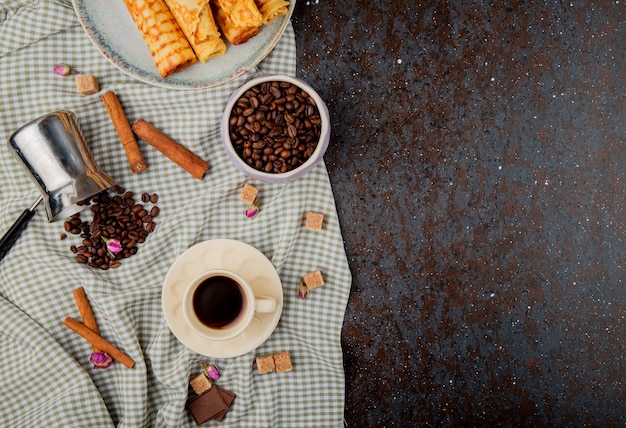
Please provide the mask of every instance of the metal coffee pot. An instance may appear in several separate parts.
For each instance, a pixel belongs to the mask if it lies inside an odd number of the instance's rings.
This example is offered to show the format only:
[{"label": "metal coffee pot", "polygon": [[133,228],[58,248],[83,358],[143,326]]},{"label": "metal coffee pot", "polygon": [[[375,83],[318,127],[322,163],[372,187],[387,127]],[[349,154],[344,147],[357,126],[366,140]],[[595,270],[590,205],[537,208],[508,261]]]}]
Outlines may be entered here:
[{"label": "metal coffee pot", "polygon": [[35,208],[43,201],[49,222],[54,222],[72,215],[86,208],[81,202],[108,188],[115,186],[114,182],[97,168],[82,137],[74,114],[69,111],[59,111],[47,114],[24,125],[12,134],[8,141],[8,147],[41,191],[41,195],[29,208],[25,210],[0,240],[0,261],[19,237],[35,213]]}]

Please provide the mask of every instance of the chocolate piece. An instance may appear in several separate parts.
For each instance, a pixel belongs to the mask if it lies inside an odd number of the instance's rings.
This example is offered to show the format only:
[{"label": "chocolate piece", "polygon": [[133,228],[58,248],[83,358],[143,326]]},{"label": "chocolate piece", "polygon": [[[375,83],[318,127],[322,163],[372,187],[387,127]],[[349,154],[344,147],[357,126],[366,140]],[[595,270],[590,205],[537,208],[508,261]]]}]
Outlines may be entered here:
[{"label": "chocolate piece", "polygon": [[224,401],[221,394],[218,389],[214,386],[198,396],[189,400],[186,406],[191,415],[198,426],[218,416],[228,410],[228,407]]},{"label": "chocolate piece", "polygon": [[[218,390],[222,397],[226,405],[230,408],[231,405],[236,396],[237,395],[233,393],[222,388],[216,386],[215,388]],[[218,422],[222,422],[228,410],[227,410],[220,413],[211,419],[218,421]]]},{"label": "chocolate piece", "polygon": [[215,388],[219,391],[226,405],[229,407],[233,404],[232,403],[236,397],[236,396],[237,395],[230,391],[224,389],[220,387],[216,386]]}]

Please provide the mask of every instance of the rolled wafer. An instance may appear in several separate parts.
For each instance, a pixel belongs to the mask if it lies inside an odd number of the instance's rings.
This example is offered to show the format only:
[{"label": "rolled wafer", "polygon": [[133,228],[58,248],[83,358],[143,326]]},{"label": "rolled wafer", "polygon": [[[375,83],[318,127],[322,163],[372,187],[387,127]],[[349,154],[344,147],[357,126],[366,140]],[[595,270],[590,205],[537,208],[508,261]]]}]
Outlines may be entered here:
[{"label": "rolled wafer", "polygon": [[125,5],[148,47],[160,74],[164,78],[195,63],[197,59],[193,50],[180,27],[167,6],[164,0],[124,0]]},{"label": "rolled wafer", "polygon": [[279,16],[286,14],[288,11],[289,6],[289,2],[285,0],[254,0],[257,7],[262,16],[263,24],[267,24],[271,22]]},{"label": "rolled wafer", "polygon": [[222,39],[218,28],[213,16],[208,0],[165,0],[166,3],[194,51],[201,62],[206,62],[209,58],[221,55],[226,52],[226,45]]},{"label": "rolled wafer", "polygon": [[263,22],[262,17],[254,1],[255,0],[211,0],[215,18],[224,35],[232,44],[237,45],[244,43],[250,38],[257,35]]}]

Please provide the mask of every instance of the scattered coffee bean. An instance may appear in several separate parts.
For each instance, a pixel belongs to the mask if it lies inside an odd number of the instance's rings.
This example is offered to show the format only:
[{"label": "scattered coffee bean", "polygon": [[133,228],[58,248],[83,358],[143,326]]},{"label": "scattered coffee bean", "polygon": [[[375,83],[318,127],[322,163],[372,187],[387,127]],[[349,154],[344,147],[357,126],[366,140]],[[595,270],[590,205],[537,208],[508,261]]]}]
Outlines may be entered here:
[{"label": "scattered coffee bean", "polygon": [[272,173],[283,173],[297,168],[309,159],[317,146],[321,131],[321,118],[314,100],[303,90],[291,83],[274,81],[262,83],[251,88],[242,95],[233,107],[229,121],[229,131],[230,139],[236,152],[249,165],[256,170]]},{"label": "scattered coffee bean", "polygon": [[[113,190],[114,194],[104,191],[87,200],[83,204],[91,204],[91,222],[81,219],[81,213],[74,214],[64,222],[64,230],[68,233],[79,235],[82,239],[79,245],[71,245],[70,250],[75,256],[77,262],[104,270],[118,268],[121,264],[121,260],[132,256],[138,252],[137,244],[144,243],[149,234],[153,232],[156,226],[153,219],[160,211],[157,206],[147,207],[140,203],[135,203],[134,192],[126,192],[122,187],[118,186]],[[143,193],[140,200],[145,203],[159,200],[156,194]],[[114,239],[118,240],[122,249],[117,252],[107,246],[107,242]]]}]

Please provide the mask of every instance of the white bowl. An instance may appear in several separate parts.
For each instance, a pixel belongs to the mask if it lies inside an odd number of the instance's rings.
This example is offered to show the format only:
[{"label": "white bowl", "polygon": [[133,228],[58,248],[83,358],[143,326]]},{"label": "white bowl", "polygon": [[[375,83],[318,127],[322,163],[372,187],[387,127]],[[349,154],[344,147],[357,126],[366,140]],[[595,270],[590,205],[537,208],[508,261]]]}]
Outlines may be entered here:
[{"label": "white bowl", "polygon": [[[324,102],[315,90],[305,82],[300,79],[285,75],[264,75],[250,80],[235,91],[229,98],[225,107],[221,122],[220,130],[222,142],[229,158],[239,170],[248,176],[261,182],[278,183],[292,181],[301,177],[314,167],[322,158],[328,146],[330,135],[330,120],[328,110]],[[229,134],[229,121],[233,107],[241,96],[249,89],[257,85],[269,81],[280,81],[292,83],[307,92],[310,97],[315,101],[321,120],[320,137],[316,148],[310,157],[303,164],[292,170],[282,173],[269,173],[255,169],[246,163],[235,150],[231,142]]]}]

